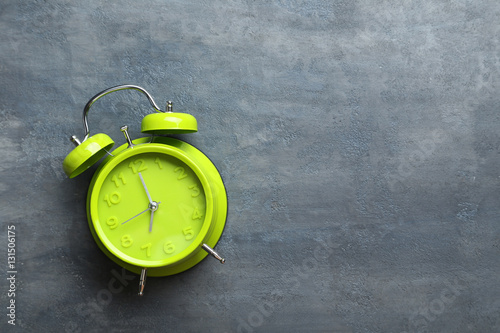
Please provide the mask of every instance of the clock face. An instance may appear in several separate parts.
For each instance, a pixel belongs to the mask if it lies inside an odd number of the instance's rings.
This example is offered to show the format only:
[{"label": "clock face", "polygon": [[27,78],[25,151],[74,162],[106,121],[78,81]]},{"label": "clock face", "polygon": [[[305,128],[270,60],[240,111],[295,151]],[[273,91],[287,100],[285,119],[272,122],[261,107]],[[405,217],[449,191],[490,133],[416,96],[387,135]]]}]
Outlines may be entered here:
[{"label": "clock face", "polygon": [[133,265],[144,267],[161,267],[180,261],[198,250],[209,229],[213,211],[211,190],[204,175],[194,162],[184,153],[171,147],[155,144],[144,144],[127,149],[107,163],[97,178],[91,192],[90,205],[91,220],[96,233],[102,243],[109,251],[120,259]]}]

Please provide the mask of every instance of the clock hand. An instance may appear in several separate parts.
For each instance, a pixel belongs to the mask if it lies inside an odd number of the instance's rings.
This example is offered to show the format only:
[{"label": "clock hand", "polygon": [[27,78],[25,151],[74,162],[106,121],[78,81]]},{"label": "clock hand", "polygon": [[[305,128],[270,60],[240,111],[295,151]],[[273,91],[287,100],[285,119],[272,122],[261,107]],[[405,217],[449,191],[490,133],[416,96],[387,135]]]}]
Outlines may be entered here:
[{"label": "clock hand", "polygon": [[122,225],[131,220],[137,217],[150,210],[149,206],[148,209],[145,210],[136,215],[122,223],[121,223]]},{"label": "clock hand", "polygon": [[151,206],[153,203],[153,201],[148,190],[142,175],[140,172],[138,174],[140,178],[146,193],[150,204]]},{"label": "clock hand", "polygon": [[154,213],[158,208],[158,206],[160,202],[156,203],[156,202],[152,200],[151,196],[148,190],[145,182],[141,173],[139,172],[138,171],[139,178],[140,176],[141,181],[146,193],[150,204],[149,203],[149,208],[151,211],[150,224],[149,228],[149,232],[152,232],[152,228],[153,222]]},{"label": "clock hand", "polygon": [[149,232],[152,232],[152,228],[153,222],[154,212],[158,209],[160,202],[157,203],[153,201],[153,202],[149,204],[149,208],[151,211],[150,224],[149,228]]},{"label": "clock hand", "polygon": [[149,228],[149,232],[152,232],[152,228],[153,222],[154,211],[152,210],[151,209],[150,223]]},{"label": "clock hand", "polygon": [[[145,210],[136,215],[122,223],[121,223],[122,225],[135,218],[141,215],[150,210],[151,210],[152,214],[150,215],[153,215],[153,212],[157,210],[158,209],[158,205],[162,202],[155,203],[157,202],[153,202],[153,204],[150,204],[148,208]],[[152,227],[151,225],[152,221],[152,217],[151,216],[150,230],[150,232]]]}]

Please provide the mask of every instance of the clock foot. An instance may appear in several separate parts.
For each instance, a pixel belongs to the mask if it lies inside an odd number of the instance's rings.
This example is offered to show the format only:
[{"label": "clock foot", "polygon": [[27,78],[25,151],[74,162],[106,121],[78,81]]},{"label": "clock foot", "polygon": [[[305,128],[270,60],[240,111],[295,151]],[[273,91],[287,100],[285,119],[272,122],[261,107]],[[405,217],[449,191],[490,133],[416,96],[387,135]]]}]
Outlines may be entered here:
[{"label": "clock foot", "polygon": [[202,248],[211,255],[218,260],[223,264],[225,263],[225,259],[220,256],[216,251],[211,248],[206,244],[204,244],[203,243]]},{"label": "clock foot", "polygon": [[139,286],[139,291],[138,295],[141,296],[143,296],[143,292],[145,287],[147,271],[147,268],[143,268],[141,272]]}]

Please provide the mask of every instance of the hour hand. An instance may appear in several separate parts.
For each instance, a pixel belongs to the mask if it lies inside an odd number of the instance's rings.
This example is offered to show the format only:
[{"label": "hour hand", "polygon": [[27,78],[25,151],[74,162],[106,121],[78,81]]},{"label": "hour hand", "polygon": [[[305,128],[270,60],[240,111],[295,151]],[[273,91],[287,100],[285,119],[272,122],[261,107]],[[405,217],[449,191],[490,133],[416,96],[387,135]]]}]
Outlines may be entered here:
[{"label": "hour hand", "polygon": [[155,203],[157,202],[153,202],[149,204],[149,209],[151,212],[150,219],[149,232],[152,232],[152,228],[153,222],[154,212],[158,209],[159,205],[162,202]]}]

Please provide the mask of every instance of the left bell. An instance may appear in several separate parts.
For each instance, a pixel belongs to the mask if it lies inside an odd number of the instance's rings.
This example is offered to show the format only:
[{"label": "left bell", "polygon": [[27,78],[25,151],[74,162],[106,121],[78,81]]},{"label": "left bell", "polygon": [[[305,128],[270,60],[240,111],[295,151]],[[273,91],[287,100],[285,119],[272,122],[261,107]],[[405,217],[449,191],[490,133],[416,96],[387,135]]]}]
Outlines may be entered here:
[{"label": "left bell", "polygon": [[70,178],[74,178],[89,168],[103,157],[114,146],[114,142],[108,135],[101,133],[91,136],[80,144],[73,136],[72,141],[79,145],[66,156],[63,162],[63,170]]}]

